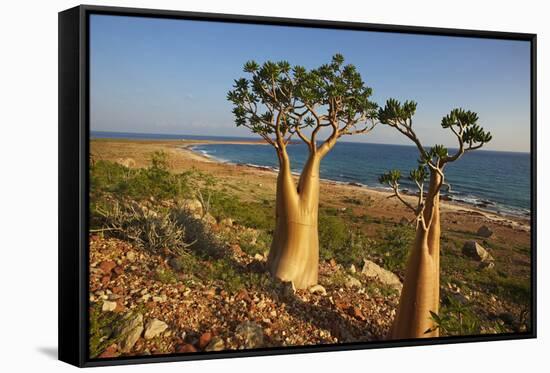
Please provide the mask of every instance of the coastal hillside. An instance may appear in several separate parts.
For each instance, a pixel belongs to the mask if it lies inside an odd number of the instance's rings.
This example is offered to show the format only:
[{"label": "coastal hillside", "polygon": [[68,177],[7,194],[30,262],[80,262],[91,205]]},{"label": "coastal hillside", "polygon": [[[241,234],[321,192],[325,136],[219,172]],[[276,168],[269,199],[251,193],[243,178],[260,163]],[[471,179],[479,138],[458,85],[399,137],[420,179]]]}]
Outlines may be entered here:
[{"label": "coastal hillside", "polygon": [[[269,169],[216,162],[190,150],[198,141],[103,140],[94,138],[91,142],[90,193],[90,356],[95,357],[176,353],[376,341],[385,340],[395,314],[404,276],[405,262],[414,237],[410,215],[400,202],[388,198],[389,193],[360,186],[328,181],[321,182],[319,220],[320,261],[318,285],[298,291],[289,283],[274,280],[266,272],[265,264],[274,228],[276,174]],[[527,332],[530,325],[530,233],[528,219],[503,216],[446,200],[442,205],[441,279],[440,284],[442,307],[435,320],[442,336]]]}]

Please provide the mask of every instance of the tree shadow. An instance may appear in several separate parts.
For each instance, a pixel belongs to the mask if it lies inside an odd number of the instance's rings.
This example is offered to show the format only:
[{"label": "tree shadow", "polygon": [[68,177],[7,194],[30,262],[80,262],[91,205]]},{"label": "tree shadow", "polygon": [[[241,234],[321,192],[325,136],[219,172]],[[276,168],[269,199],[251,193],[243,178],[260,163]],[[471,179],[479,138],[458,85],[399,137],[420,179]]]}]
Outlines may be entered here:
[{"label": "tree shadow", "polygon": [[255,290],[271,298],[278,303],[285,303],[287,312],[293,317],[313,325],[318,328],[330,331],[331,335],[338,338],[339,342],[355,342],[381,339],[369,327],[369,320],[362,321],[355,319],[351,316],[347,317],[342,314],[343,310],[336,309],[334,305],[328,302],[328,297],[321,298],[320,301],[326,304],[315,304],[302,300],[296,295],[284,295],[284,284],[278,280],[270,277],[264,263],[254,259],[246,264],[237,260],[233,251],[219,241],[214,233],[199,219],[193,217],[187,212],[183,212],[177,219],[185,227],[186,233],[195,243],[187,249],[199,256],[217,260],[224,260],[238,275],[243,276],[252,274],[264,275],[270,279],[263,284],[255,286]]}]

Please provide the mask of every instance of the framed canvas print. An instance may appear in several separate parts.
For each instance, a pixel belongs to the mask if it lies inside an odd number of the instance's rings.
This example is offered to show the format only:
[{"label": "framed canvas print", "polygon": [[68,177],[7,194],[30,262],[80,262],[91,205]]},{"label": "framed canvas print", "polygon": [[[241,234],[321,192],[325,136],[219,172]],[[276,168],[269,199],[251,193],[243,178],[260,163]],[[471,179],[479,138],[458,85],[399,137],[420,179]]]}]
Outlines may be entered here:
[{"label": "framed canvas print", "polygon": [[531,338],[536,337],[536,193],[535,189],[536,35],[530,34],[430,28],[90,6],[80,6],[59,13],[59,358],[76,366],[90,366],[421,345]]}]

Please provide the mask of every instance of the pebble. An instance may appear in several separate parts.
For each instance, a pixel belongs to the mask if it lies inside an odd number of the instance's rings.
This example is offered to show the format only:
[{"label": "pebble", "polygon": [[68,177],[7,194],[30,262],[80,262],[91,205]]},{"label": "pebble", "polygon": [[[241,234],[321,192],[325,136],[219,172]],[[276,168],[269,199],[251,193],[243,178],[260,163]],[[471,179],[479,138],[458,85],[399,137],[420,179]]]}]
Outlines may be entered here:
[{"label": "pebble", "polygon": [[113,311],[116,309],[117,305],[117,303],[116,302],[108,301],[104,301],[102,307],[102,311],[104,312]]}]

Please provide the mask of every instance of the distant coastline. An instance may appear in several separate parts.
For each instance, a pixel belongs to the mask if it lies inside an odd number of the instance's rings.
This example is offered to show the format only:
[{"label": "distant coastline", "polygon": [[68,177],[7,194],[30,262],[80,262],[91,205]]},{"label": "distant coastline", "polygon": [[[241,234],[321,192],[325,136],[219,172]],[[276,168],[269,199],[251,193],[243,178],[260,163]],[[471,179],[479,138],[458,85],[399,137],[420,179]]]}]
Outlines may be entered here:
[{"label": "distant coastline", "polygon": [[[274,162],[275,158],[268,147],[263,148],[266,143],[259,139],[239,137],[204,136],[124,133],[102,132],[96,131],[91,133],[92,138],[97,139],[159,141],[169,141],[174,143],[191,154],[189,155],[208,162],[217,162],[249,167],[262,170],[276,172],[278,167]],[[493,201],[489,198],[481,196],[475,196],[476,193],[461,193],[453,190],[453,193],[442,193],[443,200],[478,209],[481,211],[495,213],[499,215],[527,219],[531,218],[529,209],[511,206]],[[344,172],[339,175],[325,171],[324,181],[342,184],[388,192],[388,189],[373,180],[366,182],[356,175],[347,176]],[[238,157],[228,157],[211,150],[215,147],[218,151],[221,147],[225,148],[229,145],[239,147],[245,145],[262,145],[260,153],[269,153],[271,161],[267,163],[258,151],[245,151],[252,154],[246,160]],[[386,145],[366,143],[355,143],[349,142],[347,147],[360,146],[373,147],[379,149],[383,147],[397,147],[397,149],[414,149],[405,145]],[[404,179],[404,193],[415,194],[414,188],[408,185]],[[301,167],[299,162],[294,164],[294,173],[299,172]],[[506,156],[507,152],[495,152],[499,156]],[[343,147],[336,147],[335,152]],[[515,157],[514,153],[510,152],[510,156]],[[489,155],[493,152],[483,152]],[[393,167],[391,163],[386,167]]]}]

